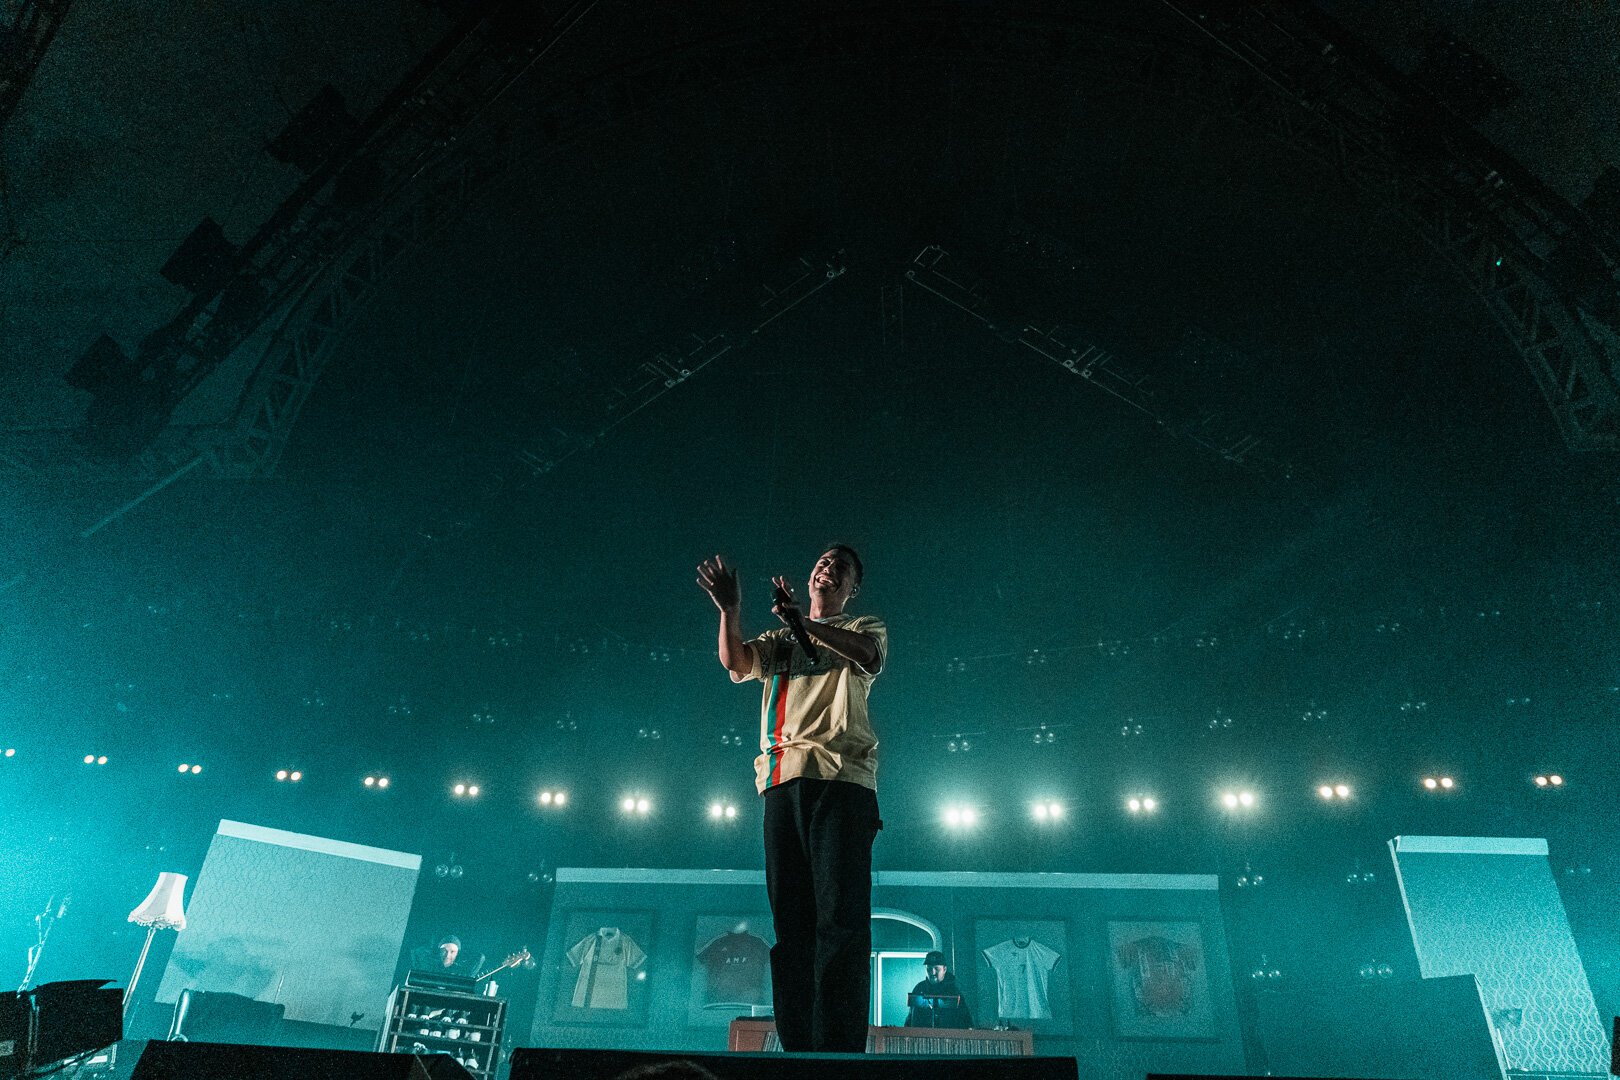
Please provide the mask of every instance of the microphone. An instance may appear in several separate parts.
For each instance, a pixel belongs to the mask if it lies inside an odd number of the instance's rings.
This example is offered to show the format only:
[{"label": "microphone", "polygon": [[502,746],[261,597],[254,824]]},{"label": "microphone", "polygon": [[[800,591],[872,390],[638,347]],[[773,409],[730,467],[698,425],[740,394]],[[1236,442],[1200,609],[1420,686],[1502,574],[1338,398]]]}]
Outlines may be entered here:
[{"label": "microphone", "polygon": [[790,595],[779,585],[775,590],[775,604],[785,609],[784,617],[788,623],[791,634],[805,653],[810,663],[814,666],[818,661],[818,652],[805,629],[802,619],[792,607],[793,601]]}]

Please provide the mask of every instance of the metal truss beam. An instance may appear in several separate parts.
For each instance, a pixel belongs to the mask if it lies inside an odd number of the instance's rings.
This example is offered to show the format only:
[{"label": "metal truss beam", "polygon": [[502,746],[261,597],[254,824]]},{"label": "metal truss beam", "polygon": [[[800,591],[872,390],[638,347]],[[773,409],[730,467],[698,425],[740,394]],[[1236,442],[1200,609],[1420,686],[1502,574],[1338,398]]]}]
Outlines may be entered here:
[{"label": "metal truss beam", "polygon": [[1173,435],[1188,440],[1231,463],[1285,478],[1292,476],[1293,466],[1273,458],[1261,449],[1261,439],[1240,429],[1232,419],[1210,412],[1178,405],[1157,388],[1146,372],[1095,344],[1086,342],[1072,328],[1059,327],[1047,331],[1016,317],[993,317],[990,298],[983,282],[965,283],[972,280],[954,267],[947,266],[948,253],[938,246],[929,246],[919,253],[905,273],[906,280],[974,318],[1002,340],[1033,352],[1136,410]]},{"label": "metal truss beam", "polygon": [[1220,66],[1188,63],[1189,55],[1165,53],[1150,71],[1150,87],[1205,106],[1216,102],[1226,113],[1270,132],[1289,145],[1333,167],[1353,187],[1397,216],[1441,255],[1482,301],[1532,374],[1568,447],[1577,451],[1620,449],[1620,356],[1615,335],[1552,270],[1553,254],[1568,243],[1603,252],[1612,297],[1620,251],[1587,217],[1442,106],[1429,93],[1356,42],[1329,18],[1300,0],[1270,0],[1216,17],[1189,4],[1160,0],[1236,62]]},{"label": "metal truss beam", "polygon": [[71,4],[71,0],[23,0],[12,23],[9,27],[0,27],[0,129],[4,128],[14,114],[29,83],[47,51]]},{"label": "metal truss beam", "polygon": [[846,274],[847,266],[841,250],[828,256],[803,256],[775,283],[762,286],[759,307],[743,330],[717,333],[707,338],[698,337],[685,352],[664,351],[643,362],[608,388],[600,414],[570,419],[568,428],[553,426],[517,457],[537,476],[544,475],[575,454],[597,444],[615,428],[729,352],[748,346],[779,318]]}]

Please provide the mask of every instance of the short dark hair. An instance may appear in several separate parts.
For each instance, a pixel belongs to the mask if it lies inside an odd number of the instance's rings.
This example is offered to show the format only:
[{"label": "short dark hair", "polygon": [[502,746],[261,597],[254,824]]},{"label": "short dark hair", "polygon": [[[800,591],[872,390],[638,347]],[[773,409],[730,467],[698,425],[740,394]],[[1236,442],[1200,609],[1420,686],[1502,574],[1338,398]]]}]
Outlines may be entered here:
[{"label": "short dark hair", "polygon": [[855,584],[860,585],[864,576],[864,568],[859,555],[852,546],[841,543],[830,543],[824,549],[824,553],[828,551],[837,551],[846,554],[854,564],[856,573]]}]

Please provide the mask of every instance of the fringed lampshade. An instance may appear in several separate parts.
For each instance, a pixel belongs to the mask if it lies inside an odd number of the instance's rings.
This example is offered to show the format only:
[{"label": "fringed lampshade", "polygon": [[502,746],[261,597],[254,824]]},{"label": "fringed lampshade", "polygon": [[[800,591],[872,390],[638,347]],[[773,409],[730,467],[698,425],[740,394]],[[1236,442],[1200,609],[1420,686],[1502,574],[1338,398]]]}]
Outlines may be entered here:
[{"label": "fringed lampshade", "polygon": [[149,927],[183,930],[187,924],[184,909],[184,891],[188,876],[169,872],[161,872],[157,882],[142,904],[129,914],[128,921]]}]

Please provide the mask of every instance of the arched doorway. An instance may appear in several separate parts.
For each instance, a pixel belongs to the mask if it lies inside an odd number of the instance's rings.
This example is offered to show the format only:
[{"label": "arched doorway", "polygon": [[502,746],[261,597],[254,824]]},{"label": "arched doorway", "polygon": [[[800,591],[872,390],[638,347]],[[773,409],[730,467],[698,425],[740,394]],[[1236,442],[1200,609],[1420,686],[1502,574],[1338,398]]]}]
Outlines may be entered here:
[{"label": "arched doorway", "polygon": [[929,951],[942,949],[943,939],[937,927],[926,919],[900,909],[874,908],[872,912],[871,995],[869,1023],[875,1026],[900,1026],[908,1013],[907,994],[914,985],[925,977],[923,959]]}]

